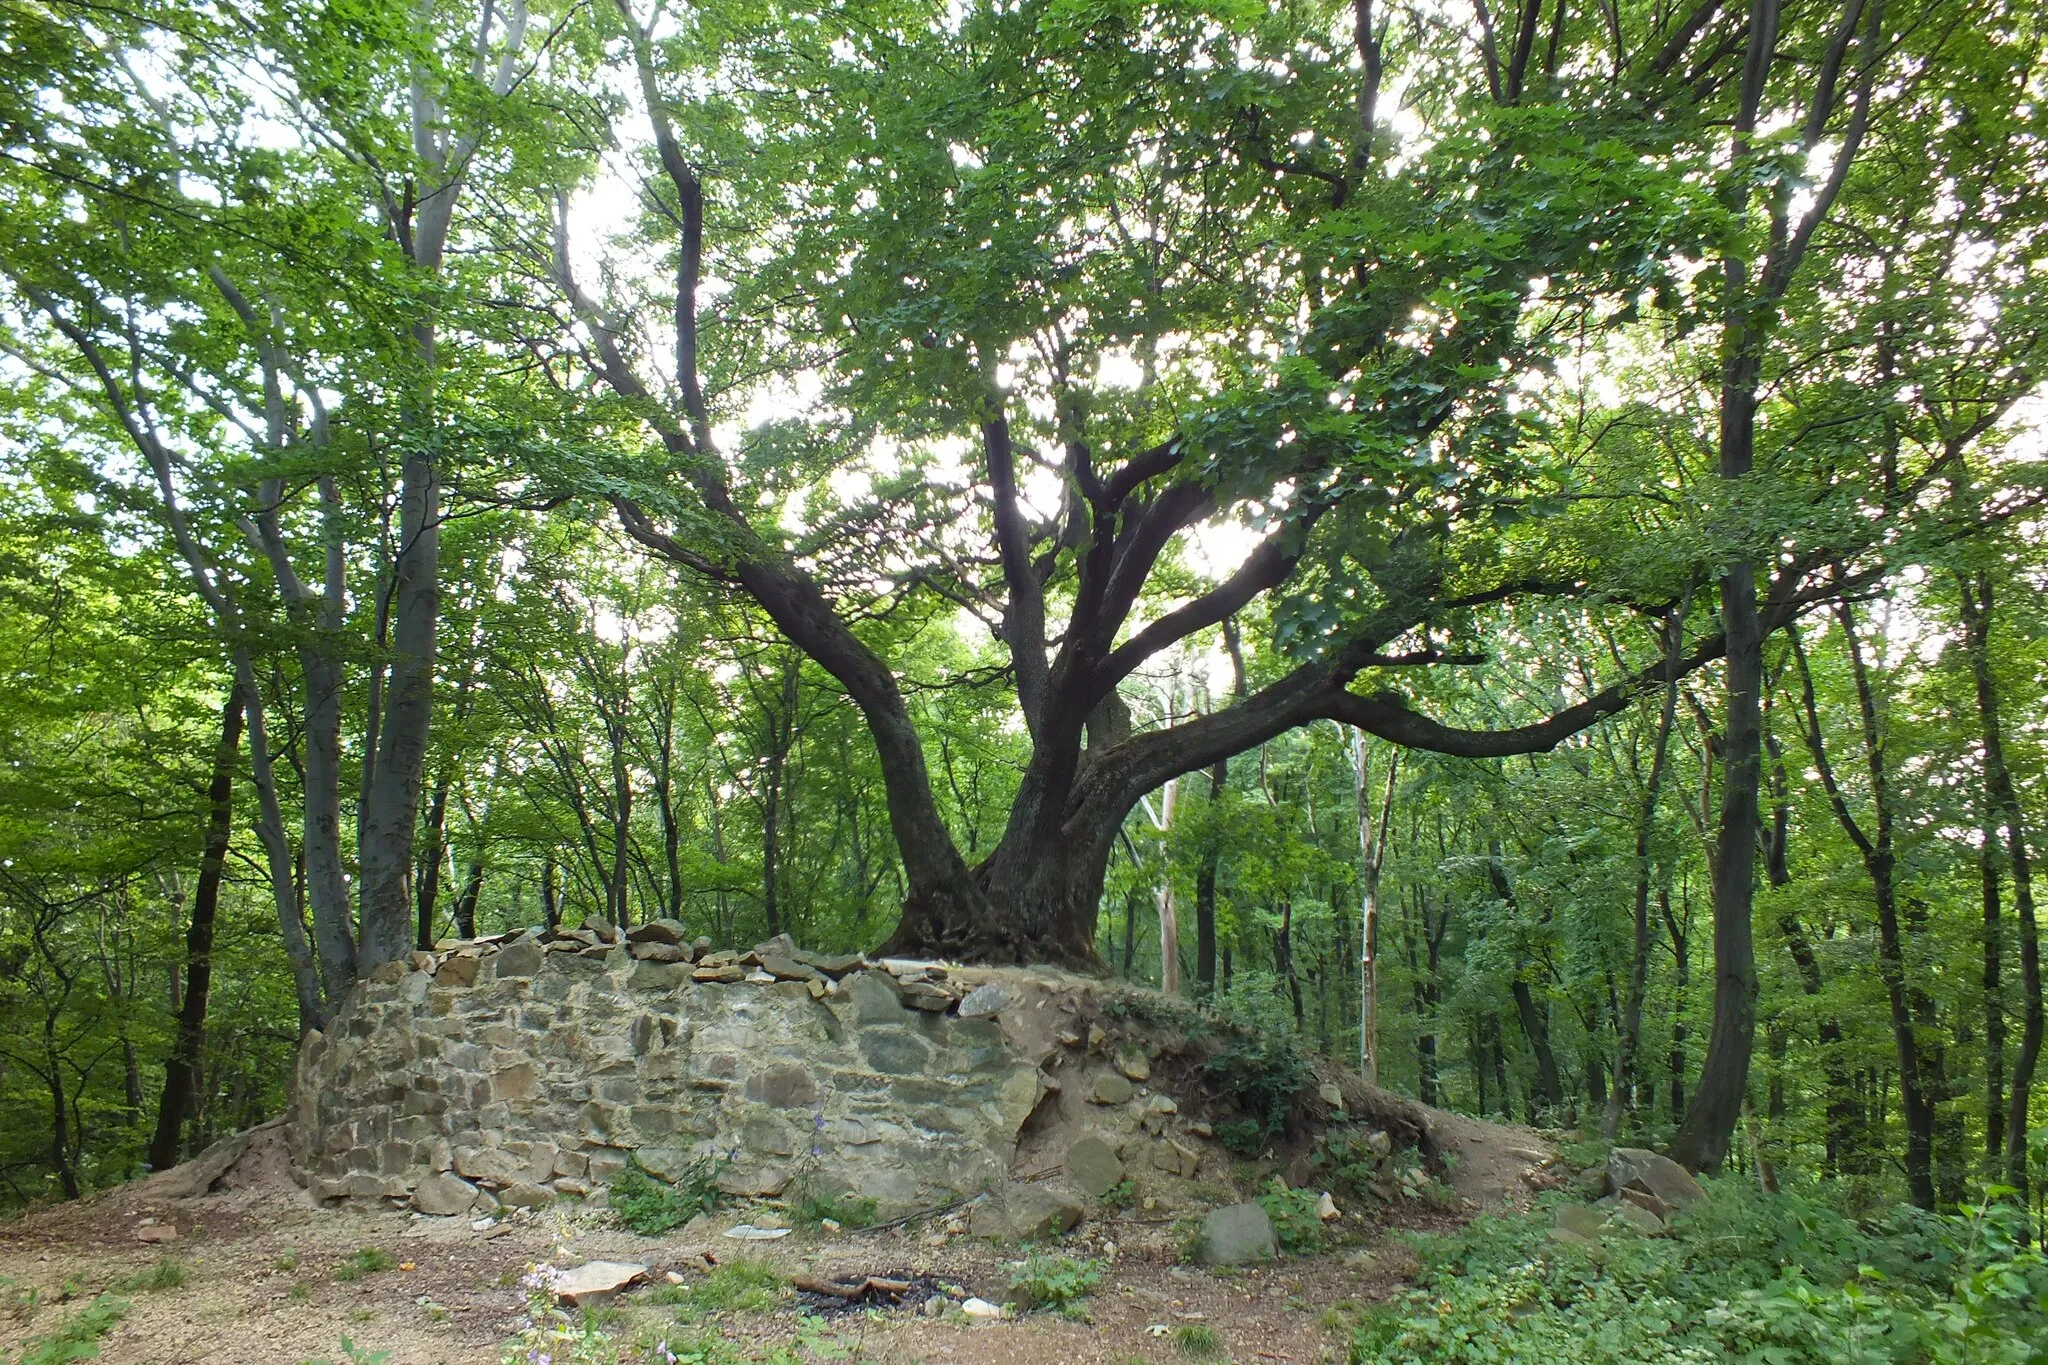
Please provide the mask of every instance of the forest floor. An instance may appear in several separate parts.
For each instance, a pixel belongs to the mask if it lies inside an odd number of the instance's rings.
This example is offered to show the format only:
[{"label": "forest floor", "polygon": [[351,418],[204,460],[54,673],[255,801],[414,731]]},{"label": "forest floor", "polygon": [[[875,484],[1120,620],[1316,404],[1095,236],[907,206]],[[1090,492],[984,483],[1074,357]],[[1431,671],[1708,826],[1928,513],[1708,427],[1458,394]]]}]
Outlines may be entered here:
[{"label": "forest floor", "polygon": [[1060,1250],[1108,1261],[1083,1323],[1044,1313],[970,1324],[905,1308],[820,1315],[784,1295],[714,1312],[682,1327],[671,1300],[704,1278],[707,1261],[765,1260],[784,1275],[918,1274],[1000,1302],[1012,1254],[973,1238],[906,1228],[832,1234],[798,1231],[776,1242],[750,1243],[694,1234],[645,1239],[618,1228],[608,1214],[547,1211],[480,1227],[468,1219],[317,1207],[288,1177],[280,1134],[254,1144],[213,1194],[166,1197],[182,1169],[0,1224],[0,1362],[78,1321],[98,1295],[118,1296],[129,1308],[98,1344],[108,1365],[349,1365],[343,1338],[395,1365],[495,1365],[526,1314],[520,1279],[535,1263],[569,1266],[600,1259],[648,1264],[655,1288],[623,1294],[600,1315],[630,1361],[636,1340],[716,1338],[732,1358],[765,1361],[852,1360],[939,1365],[1054,1365],[1184,1359],[1173,1333],[1195,1323],[1216,1333],[1215,1361],[1274,1362],[1343,1361],[1357,1308],[1398,1291],[1418,1266],[1399,1231],[1448,1229],[1479,1211],[1526,1205],[1532,1192],[1561,1179],[1549,1145],[1537,1132],[1431,1111],[1432,1128],[1452,1163],[1455,1208],[1413,1203],[1383,1215],[1346,1214],[1327,1253],[1232,1272],[1181,1265],[1174,1217],[1134,1212],[1089,1218]]}]

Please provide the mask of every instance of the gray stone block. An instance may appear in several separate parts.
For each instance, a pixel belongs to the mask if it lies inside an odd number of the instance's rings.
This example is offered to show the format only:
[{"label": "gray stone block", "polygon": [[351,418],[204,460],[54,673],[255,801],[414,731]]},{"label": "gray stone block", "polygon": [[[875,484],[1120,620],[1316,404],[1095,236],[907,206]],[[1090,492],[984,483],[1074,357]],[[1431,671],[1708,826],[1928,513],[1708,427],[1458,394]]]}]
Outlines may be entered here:
[{"label": "gray stone block", "polygon": [[1199,1258],[1205,1265],[1237,1265],[1272,1260],[1278,1251],[1269,1215],[1257,1203],[1242,1203],[1215,1208],[1206,1215],[1200,1232]]}]

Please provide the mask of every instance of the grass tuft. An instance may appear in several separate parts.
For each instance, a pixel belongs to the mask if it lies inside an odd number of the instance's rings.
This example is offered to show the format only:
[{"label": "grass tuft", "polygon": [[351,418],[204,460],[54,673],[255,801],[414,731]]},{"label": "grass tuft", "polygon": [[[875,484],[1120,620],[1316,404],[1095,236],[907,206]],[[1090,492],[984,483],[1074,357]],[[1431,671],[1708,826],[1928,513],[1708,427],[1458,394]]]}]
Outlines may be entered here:
[{"label": "grass tuft", "polygon": [[335,1268],[332,1277],[338,1281],[348,1282],[358,1281],[373,1273],[387,1271],[395,1267],[397,1261],[388,1253],[376,1247],[364,1247],[352,1253]]}]

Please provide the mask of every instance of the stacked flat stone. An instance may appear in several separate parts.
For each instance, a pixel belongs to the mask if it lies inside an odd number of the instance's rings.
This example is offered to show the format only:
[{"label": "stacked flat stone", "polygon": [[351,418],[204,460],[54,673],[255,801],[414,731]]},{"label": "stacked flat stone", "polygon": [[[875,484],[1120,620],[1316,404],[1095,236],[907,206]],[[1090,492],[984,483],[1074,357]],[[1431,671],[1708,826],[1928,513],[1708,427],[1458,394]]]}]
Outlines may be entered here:
[{"label": "stacked flat stone", "polygon": [[744,1196],[778,1196],[800,1181],[808,1193],[873,1197],[885,1211],[904,1212],[975,1194],[1006,1181],[1020,1127],[1046,1091],[1036,1064],[1008,1048],[986,992],[963,1017],[964,990],[944,963],[808,954],[783,935],[745,952],[717,951],[673,920],[656,920],[625,932],[593,918],[574,928],[453,941],[375,970],[349,996],[324,1033],[309,1034],[299,1055],[293,1130],[295,1165],[319,1199],[386,1199],[439,1215],[585,1194],[609,1181],[633,1155],[654,1175],[674,1176],[708,1158],[723,1190]]}]

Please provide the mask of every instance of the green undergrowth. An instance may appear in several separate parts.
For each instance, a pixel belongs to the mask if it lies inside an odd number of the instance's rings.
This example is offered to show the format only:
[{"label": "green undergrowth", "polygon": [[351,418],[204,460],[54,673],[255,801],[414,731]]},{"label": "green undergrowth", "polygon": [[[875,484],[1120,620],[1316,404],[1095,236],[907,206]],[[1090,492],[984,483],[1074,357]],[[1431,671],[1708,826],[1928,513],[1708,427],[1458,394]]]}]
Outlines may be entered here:
[{"label": "green undergrowth", "polygon": [[678,1319],[688,1321],[722,1312],[763,1312],[780,1304],[788,1283],[787,1278],[771,1264],[763,1260],[737,1259],[718,1266],[697,1282],[660,1286],[649,1297],[650,1302],[678,1307]]},{"label": "green undergrowth", "polygon": [[[130,1303],[108,1292],[97,1296],[89,1304],[68,1316],[53,1331],[26,1341],[20,1356],[14,1358],[13,1365],[57,1365],[99,1357],[99,1341],[115,1329],[130,1311]],[[0,1355],[0,1363],[8,1358]]]},{"label": "green undergrowth", "polygon": [[621,1226],[642,1236],[659,1236],[684,1225],[699,1213],[713,1211],[723,1199],[716,1183],[723,1162],[708,1156],[690,1165],[674,1180],[665,1180],[648,1173],[634,1157],[609,1183],[609,1203]]},{"label": "green undergrowth", "polygon": [[186,1263],[174,1256],[165,1256],[147,1269],[117,1279],[111,1287],[115,1292],[130,1293],[141,1291],[155,1292],[183,1287],[191,1280],[191,1269]]},{"label": "green undergrowth", "polygon": [[1294,1035],[1261,1030],[1212,1010],[1134,992],[1108,994],[1102,1002],[1105,1014],[1176,1033],[1190,1043],[1204,1045],[1207,1054],[1197,1070],[1212,1094],[1229,1099],[1239,1106],[1244,1117],[1217,1123],[1214,1130],[1219,1141],[1236,1154],[1253,1158],[1294,1129],[1298,1106],[1316,1089],[1316,1075],[1308,1055]]},{"label": "green undergrowth", "polygon": [[876,1198],[845,1193],[837,1196],[807,1195],[791,1215],[798,1226],[817,1229],[828,1220],[839,1224],[842,1229],[861,1229],[872,1227],[879,1219],[879,1202]]},{"label": "green undergrowth", "polygon": [[1052,1310],[1067,1316],[1080,1316],[1084,1300],[1101,1284],[1106,1262],[1096,1259],[1079,1259],[1068,1256],[1042,1253],[1033,1255],[1009,1268],[1007,1301],[1025,1311]]},{"label": "green undergrowth", "polygon": [[1480,1218],[1455,1234],[1418,1241],[1425,1268],[1417,1289],[1368,1313],[1354,1336],[1351,1360],[1379,1365],[1682,1365],[2011,1365],[2048,1359],[2048,1260],[2019,1244],[2024,1215],[2003,1203],[1943,1217],[1906,1209],[1861,1224],[1805,1197],[1759,1195],[1732,1180],[1716,1185],[1709,1199],[1678,1217],[1670,1237],[1648,1238],[1617,1232],[1592,1245],[1569,1245],[1552,1238],[1554,1199],[1528,1215]]},{"label": "green undergrowth", "polygon": [[333,1279],[343,1282],[354,1282],[376,1273],[380,1273],[394,1268],[397,1263],[392,1254],[375,1247],[363,1247],[352,1253],[336,1266],[333,1272]]},{"label": "green undergrowth", "polygon": [[1323,1225],[1318,1215],[1319,1193],[1311,1190],[1290,1188],[1276,1178],[1269,1190],[1256,1196],[1256,1201],[1268,1214],[1279,1250],[1291,1255],[1309,1255],[1323,1250],[1325,1241]]}]

